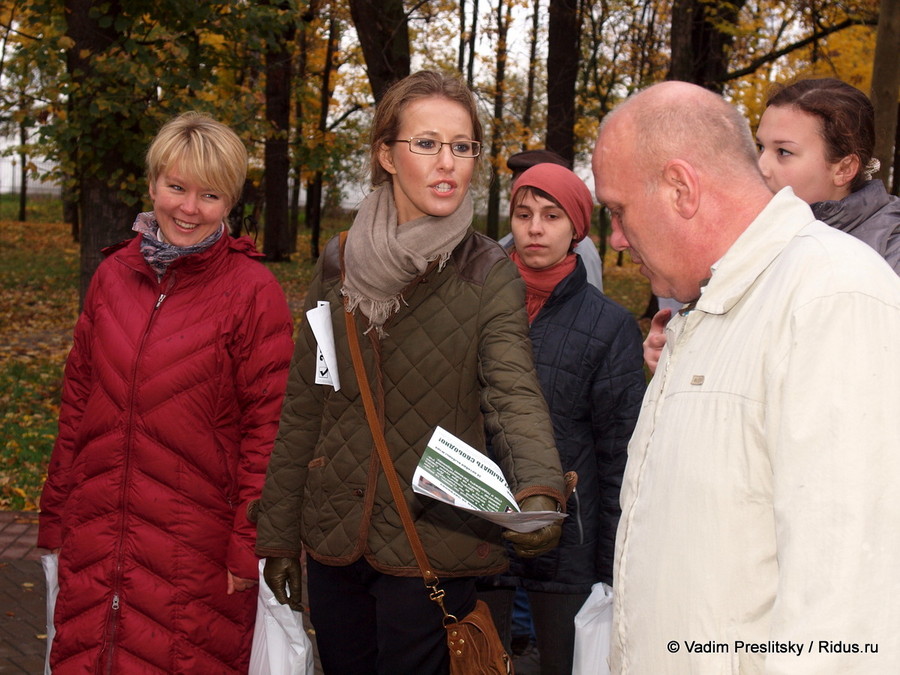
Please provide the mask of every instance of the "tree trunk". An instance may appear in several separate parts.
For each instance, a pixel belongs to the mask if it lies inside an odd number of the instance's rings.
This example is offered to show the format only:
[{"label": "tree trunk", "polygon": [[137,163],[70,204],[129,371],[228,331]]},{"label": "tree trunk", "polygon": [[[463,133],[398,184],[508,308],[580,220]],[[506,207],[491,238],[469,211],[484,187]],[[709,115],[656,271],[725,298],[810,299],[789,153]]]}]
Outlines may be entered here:
[{"label": "tree trunk", "polygon": [[304,187],[303,175],[305,151],[302,140],[305,138],[303,125],[306,113],[304,104],[305,96],[305,85],[307,78],[307,69],[311,23],[315,18],[319,3],[310,3],[307,10],[301,18],[296,75],[297,90],[293,92],[295,103],[295,123],[294,136],[297,140],[297,149],[292,156],[294,178],[291,192],[289,214],[291,253],[296,252],[297,240],[300,218],[300,194]]},{"label": "tree trunk", "polygon": [[740,11],[747,0],[733,0],[727,3],[712,3],[705,0],[675,0],[672,9],[670,70],[666,79],[691,82],[720,93],[727,74],[727,49],[732,45],[734,32],[727,29],[736,26]]},{"label": "tree trunk", "polygon": [[471,29],[468,42],[468,48],[469,48],[466,80],[469,88],[473,88],[474,80],[475,47],[477,35],[477,24],[479,9],[479,0],[474,0],[473,5],[472,14]]},{"label": "tree trunk", "polygon": [[578,37],[580,33],[578,5],[577,0],[549,0],[549,20],[547,70],[553,75],[548,77],[547,88],[547,129],[545,147],[559,154],[570,162],[574,162],[575,93],[578,70],[580,44]]},{"label": "tree trunk", "polygon": [[307,199],[305,211],[307,223],[315,223],[315,226],[311,228],[310,249],[310,255],[312,260],[317,260],[320,254],[320,238],[321,206],[323,187],[323,176],[321,171],[317,171],[307,185]]},{"label": "tree trunk", "polygon": [[[319,136],[324,139],[327,129],[329,106],[332,93],[331,84],[331,76],[334,66],[334,59],[339,39],[339,25],[337,19],[332,17],[329,24],[329,33],[327,41],[325,62],[323,66],[318,127]],[[323,168],[320,164],[317,168],[315,175],[307,192],[306,222],[311,231],[311,242],[310,251],[311,259],[316,260],[319,256],[319,245],[321,229],[321,205],[324,177]]]},{"label": "tree trunk", "polygon": [[[540,24],[540,0],[534,0],[531,26],[529,40],[529,59],[527,77],[527,89],[522,121],[524,127],[531,131],[537,63],[537,47]],[[527,150],[527,139],[523,139],[521,146],[522,151]]]},{"label": "tree trunk", "polygon": [[503,123],[505,80],[505,76],[507,53],[507,35],[511,17],[511,7],[506,0],[498,0],[497,7],[497,33],[498,37],[496,55],[496,80],[494,100],[494,112],[492,122],[491,145],[491,180],[489,186],[486,231],[487,236],[497,240],[499,232],[499,217],[500,185],[494,163],[501,155],[501,140],[504,134]]},{"label": "tree trunk", "polygon": [[375,101],[378,102],[390,85],[410,74],[410,50],[407,17],[401,0],[349,0],[351,15],[364,56],[368,77]]},{"label": "tree trunk", "polygon": [[460,33],[458,45],[457,65],[457,69],[461,75],[465,72],[466,38],[466,17],[465,0],[459,0],[459,7]]},{"label": "tree trunk", "polygon": [[79,208],[77,200],[73,195],[71,189],[64,185],[61,191],[62,209],[64,222],[68,223],[70,227],[70,232],[73,242],[78,243],[80,240],[80,229]]},{"label": "tree trunk", "polygon": [[135,215],[134,207],[114,199],[114,193],[104,179],[90,177],[80,180],[81,220],[83,224],[80,240],[80,300],[82,304],[93,274],[105,257],[102,252],[104,248],[128,238],[134,234],[131,230]]},{"label": "tree trunk", "polygon": [[[264,251],[267,260],[274,262],[289,261],[291,249],[290,228],[288,220],[289,202],[289,140],[291,89],[291,56],[288,46],[293,40],[295,30],[293,20],[287,19],[287,23],[278,35],[274,44],[268,45],[266,53],[266,117],[268,124],[264,155],[265,169],[265,208]],[[273,15],[277,9],[288,10],[288,3],[281,2],[272,5]],[[290,16],[286,10],[282,16]]]},{"label": "tree trunk", "polygon": [[694,13],[700,11],[696,6],[695,0],[673,0],[670,39],[670,68],[666,79],[694,82],[694,63],[693,26],[695,22]]},{"label": "tree trunk", "polygon": [[[898,47],[900,47],[900,3],[896,0],[881,0],[876,39],[876,44],[870,95],[875,111],[875,130],[876,134],[874,156],[881,162],[881,168],[874,176],[881,179],[891,189],[890,179],[892,167],[895,163],[895,145],[898,129],[898,94],[900,94],[900,59],[898,59]],[[896,195],[897,176],[895,169],[893,190]]]},{"label": "tree trunk", "polygon": [[[20,182],[18,220],[24,223],[27,219],[27,179],[28,175],[27,166],[27,156],[23,150],[20,154],[21,169],[20,167]],[[20,124],[19,128],[20,134],[20,142],[24,148],[27,141],[27,129],[24,124]]]},{"label": "tree trunk", "polygon": [[[80,259],[80,303],[83,301],[92,276],[103,257],[101,249],[130,236],[135,208],[118,187],[109,185],[107,178],[117,173],[141,175],[143,167],[130,165],[115,148],[107,150],[80,147],[74,149],[76,157],[76,178],[79,188],[81,254]],[[118,39],[114,20],[101,25],[95,15],[96,10],[94,0],[65,0],[67,25],[66,34],[74,43],[66,52],[66,65],[70,77],[80,85],[71,96],[69,110],[69,122],[76,128],[93,128],[99,133],[103,133],[103,128],[113,124],[122,129],[134,128],[137,123],[118,112],[105,112],[101,124],[96,124],[96,117],[91,113],[92,92],[105,86],[94,70],[92,59],[103,55]],[[101,18],[115,18],[121,14],[120,2],[112,0]],[[87,151],[95,153],[89,163],[84,159]]]}]

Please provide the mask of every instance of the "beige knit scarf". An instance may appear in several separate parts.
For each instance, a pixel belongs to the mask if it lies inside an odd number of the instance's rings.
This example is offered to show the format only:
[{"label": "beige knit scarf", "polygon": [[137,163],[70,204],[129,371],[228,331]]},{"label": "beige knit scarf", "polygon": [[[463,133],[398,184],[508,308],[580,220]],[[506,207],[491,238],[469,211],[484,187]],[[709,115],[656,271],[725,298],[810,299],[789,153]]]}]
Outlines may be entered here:
[{"label": "beige knit scarf", "polygon": [[439,259],[439,270],[443,269],[453,250],[463,239],[472,221],[473,209],[471,197],[467,194],[457,211],[445,217],[423,216],[398,226],[396,209],[391,184],[384,184],[365,197],[347,236],[344,255],[344,281],[341,292],[347,299],[347,311],[354,312],[358,306],[369,321],[367,331],[375,328],[380,339],[385,336],[383,324],[401,306],[403,289],[418,276],[424,273],[431,261]]}]

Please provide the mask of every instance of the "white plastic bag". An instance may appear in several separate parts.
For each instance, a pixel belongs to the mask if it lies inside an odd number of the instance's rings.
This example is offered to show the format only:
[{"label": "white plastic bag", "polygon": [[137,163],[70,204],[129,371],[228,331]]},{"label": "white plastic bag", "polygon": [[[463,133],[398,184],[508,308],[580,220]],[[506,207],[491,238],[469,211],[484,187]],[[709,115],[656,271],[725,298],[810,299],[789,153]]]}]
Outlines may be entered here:
[{"label": "white plastic bag", "polygon": [[53,639],[55,635],[54,615],[55,605],[59,589],[58,582],[58,554],[49,553],[41,556],[41,562],[45,574],[46,584],[47,637],[46,640],[46,653],[45,660],[44,675],[51,675],[50,662],[50,653]]},{"label": "white plastic bag", "polygon": [[257,612],[250,660],[249,675],[314,675],[314,660],[312,644],[304,629],[301,614],[278,602],[263,578],[264,559],[259,562],[259,582]]},{"label": "white plastic bag", "polygon": [[592,593],[575,616],[575,639],[573,665],[573,675],[610,675],[609,661],[613,608],[613,589],[603,582],[592,585]]}]

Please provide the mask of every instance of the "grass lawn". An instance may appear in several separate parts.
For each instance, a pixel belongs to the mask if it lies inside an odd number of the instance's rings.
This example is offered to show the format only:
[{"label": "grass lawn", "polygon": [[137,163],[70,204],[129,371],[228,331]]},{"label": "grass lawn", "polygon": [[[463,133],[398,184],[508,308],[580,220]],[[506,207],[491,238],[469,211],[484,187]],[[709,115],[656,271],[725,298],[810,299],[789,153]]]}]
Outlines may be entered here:
[{"label": "grass lawn", "polygon": [[[71,239],[69,227],[59,222],[15,222],[7,209],[0,212],[0,445],[0,510],[36,510],[56,430],[62,371],[78,309],[78,247]],[[620,302],[638,317],[644,312],[649,296],[649,285],[629,260],[617,267],[615,252],[610,252],[605,262],[604,284],[607,295]],[[309,246],[308,235],[301,234],[298,243],[299,254],[294,262],[268,265],[284,287],[297,322],[302,299],[313,272],[313,264],[306,259]],[[640,327],[646,332],[649,321],[643,320]],[[322,235],[322,247],[328,236]]]}]

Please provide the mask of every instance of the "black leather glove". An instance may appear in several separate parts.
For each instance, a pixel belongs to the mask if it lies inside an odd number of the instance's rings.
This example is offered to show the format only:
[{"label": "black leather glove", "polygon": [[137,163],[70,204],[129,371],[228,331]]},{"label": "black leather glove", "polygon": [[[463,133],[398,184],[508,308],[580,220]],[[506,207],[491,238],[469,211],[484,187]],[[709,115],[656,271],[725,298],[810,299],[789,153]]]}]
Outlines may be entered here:
[{"label": "black leather glove", "polygon": [[302,611],[302,571],[300,562],[297,558],[274,557],[267,557],[264,564],[263,576],[266,583],[280,604],[285,604],[295,611]]},{"label": "black leather glove", "polygon": [[[558,544],[562,531],[561,520],[552,524],[547,525],[533,532],[523,533],[507,530],[503,532],[503,537],[511,543],[516,554],[524,558],[532,558],[547,552],[552,549]],[[519,506],[521,511],[558,511],[557,501],[545,495],[533,495],[524,499]]]}]

